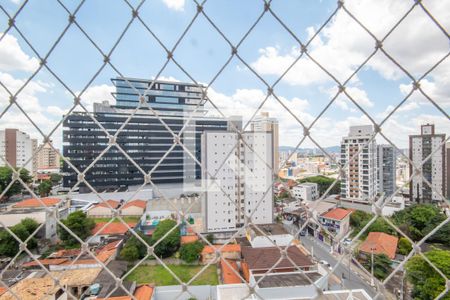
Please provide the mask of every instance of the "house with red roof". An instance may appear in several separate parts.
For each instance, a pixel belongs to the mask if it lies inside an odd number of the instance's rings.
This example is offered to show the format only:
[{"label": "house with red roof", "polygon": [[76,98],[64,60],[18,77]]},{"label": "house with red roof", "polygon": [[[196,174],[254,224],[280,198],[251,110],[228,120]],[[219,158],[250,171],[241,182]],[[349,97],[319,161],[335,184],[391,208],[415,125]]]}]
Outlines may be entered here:
[{"label": "house with red roof", "polygon": [[61,199],[57,198],[45,197],[47,198],[38,198],[40,199],[34,198],[26,199],[16,203],[11,206],[11,209],[17,209],[21,210],[26,209],[32,209],[50,207],[59,207],[62,203]]},{"label": "house with red roof", "polygon": [[[352,212],[352,210],[341,208],[333,208],[321,214],[318,219],[320,223],[328,232],[332,234],[329,241],[332,246],[334,240],[338,240],[345,236],[348,233],[350,225],[350,215]],[[319,239],[321,234],[329,235],[327,233],[319,233]]]},{"label": "house with red roof", "polygon": [[238,244],[227,244],[225,245],[216,245],[210,246],[208,245],[204,247],[201,253],[201,262],[205,264],[215,260],[216,258],[216,251],[219,251],[221,253],[221,257],[224,259],[239,260],[241,257],[241,246]]},{"label": "house with red roof", "polygon": [[108,224],[104,222],[100,222],[95,225],[92,231],[92,235],[96,235],[89,240],[89,244],[97,244],[109,239],[119,239],[124,237],[128,232],[130,227],[132,230],[136,225],[136,223],[128,222],[126,226],[123,222],[112,222]]},{"label": "house with red roof", "polygon": [[145,213],[147,204],[147,201],[141,200],[133,200],[124,204],[120,209],[120,214],[123,216],[141,216]]},{"label": "house with red roof", "polygon": [[105,200],[107,201],[100,202],[96,204],[95,204],[88,209],[87,214],[90,217],[112,217],[113,215],[113,209],[115,209],[119,208],[120,204],[120,202],[115,200]]},{"label": "house with red roof", "polygon": [[365,241],[361,244],[359,249],[360,253],[363,253],[367,255],[371,255],[372,250],[374,254],[384,254],[390,258],[390,259],[394,259],[395,257],[398,242],[398,238],[394,236],[381,232],[370,232],[367,237]]}]

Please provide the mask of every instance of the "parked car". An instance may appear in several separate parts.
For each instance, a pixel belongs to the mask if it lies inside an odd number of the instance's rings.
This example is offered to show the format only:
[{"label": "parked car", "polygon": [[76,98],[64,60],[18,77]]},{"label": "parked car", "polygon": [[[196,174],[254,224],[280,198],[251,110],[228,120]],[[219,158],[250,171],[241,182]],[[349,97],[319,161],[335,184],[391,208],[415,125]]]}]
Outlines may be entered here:
[{"label": "parked car", "polygon": [[320,259],[319,264],[323,265],[323,266],[328,268],[328,269],[332,270],[332,266],[325,260],[321,260]]},{"label": "parked car", "polygon": [[351,244],[352,240],[353,239],[347,238],[345,238],[343,242],[344,246],[345,244],[346,246]]}]

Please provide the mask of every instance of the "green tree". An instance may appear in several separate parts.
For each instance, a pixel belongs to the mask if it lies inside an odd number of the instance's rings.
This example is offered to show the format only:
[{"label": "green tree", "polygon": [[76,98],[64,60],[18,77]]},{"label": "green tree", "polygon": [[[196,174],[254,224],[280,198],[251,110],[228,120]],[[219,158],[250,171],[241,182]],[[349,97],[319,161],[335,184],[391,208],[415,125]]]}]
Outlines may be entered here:
[{"label": "green tree", "polygon": [[51,191],[52,187],[52,182],[49,180],[45,180],[41,182],[38,187],[38,191],[41,197],[45,197],[48,196]]},{"label": "green tree", "polygon": [[[447,218],[436,206],[429,204],[416,204],[395,213],[392,217],[393,222],[414,241],[420,240]],[[429,242],[440,243],[448,245],[450,242],[450,223],[447,223],[428,239]]]},{"label": "green tree", "polygon": [[127,250],[122,253],[121,251],[121,257],[129,261],[133,261],[137,259],[140,259],[146,256],[147,252],[147,247],[151,245],[151,239],[147,236],[140,232],[136,232],[137,234],[145,243],[144,243],[133,234],[127,241],[124,246],[123,250]]},{"label": "green tree", "polygon": [[[166,220],[160,221],[153,233],[151,241],[152,245],[156,244],[154,251],[157,256],[162,257],[168,257],[177,251],[180,245],[180,230],[175,221],[170,219]],[[165,237],[166,233],[170,231],[174,227],[178,227],[172,231]],[[163,239],[160,241],[158,240]],[[155,243],[158,242],[158,244]]]},{"label": "green tree", "polygon": [[185,244],[181,246],[180,251],[180,258],[186,262],[191,263],[196,261],[200,258],[200,254],[204,247],[204,245],[198,241],[194,242]]},{"label": "green tree", "polygon": [[[64,225],[68,227],[68,229],[81,239],[84,240],[91,235],[91,231],[95,226],[94,220],[90,219],[86,215],[83,211],[76,211],[68,215],[66,219],[61,221]],[[78,240],[69,233],[66,229],[59,225],[58,229],[59,233],[59,237],[63,243],[67,246],[74,246],[79,244]]]},{"label": "green tree", "polygon": [[125,247],[121,250],[120,255],[122,258],[128,261],[135,261],[139,259],[140,257],[138,248],[135,246],[123,246]]},{"label": "green tree", "polygon": [[28,232],[31,234],[39,227],[39,223],[33,219],[31,218],[26,218],[21,221],[22,226],[23,225],[24,225]]},{"label": "green tree", "polygon": [[368,228],[363,234],[362,236],[366,236],[371,232],[381,232],[392,235],[397,236],[397,234],[396,230],[387,223],[383,218],[379,217],[368,227]]},{"label": "green tree", "polygon": [[62,176],[61,175],[56,173],[52,173],[51,175],[50,173],[50,179],[53,184],[57,184],[58,183],[62,180]]},{"label": "green tree", "polygon": [[[436,298],[445,288],[445,279],[440,276],[421,256],[416,255],[407,262],[405,267],[407,278],[414,286],[412,296],[416,299],[430,300]],[[435,249],[425,253],[426,256],[445,276],[450,277],[450,251],[437,249]],[[441,299],[450,299],[450,295],[448,294]]]},{"label": "green tree", "polygon": [[[374,255],[373,256],[374,260],[373,261],[373,273],[375,277],[381,280],[385,279],[389,274],[392,270],[391,265],[391,260],[384,254],[376,254]],[[371,255],[369,254],[367,259],[363,262],[363,266],[370,272],[371,272],[371,267],[372,263],[371,259]]]},{"label": "green tree", "polygon": [[[300,183],[304,183],[307,182],[316,183],[318,184],[318,188],[320,195],[323,195],[332,184],[334,183],[335,179],[327,177],[322,175],[317,175],[319,176],[314,176],[305,178],[297,181]],[[329,193],[330,194],[340,194],[340,181],[338,180],[334,186],[332,188]]]},{"label": "green tree", "polygon": [[[2,230],[0,233],[0,256],[5,256],[12,257],[16,255],[19,251],[19,243],[7,230]],[[19,223],[9,228],[22,242],[26,241],[33,232],[37,229],[38,225],[35,221],[29,218],[26,218]],[[28,240],[27,244],[27,248],[31,250],[37,247],[36,239],[33,237]]]},{"label": "green tree", "polygon": [[[0,167],[0,193],[4,191],[10,183],[12,181],[13,173],[12,169],[8,167]],[[19,181],[15,181],[5,194],[6,197],[9,197],[13,195],[19,194],[24,188],[20,182]],[[19,173],[20,173],[20,177],[24,183],[28,184],[32,182],[32,177],[26,169],[21,169]]]},{"label": "green tree", "polygon": [[412,246],[408,239],[407,239],[404,237],[403,237],[399,239],[398,246],[398,253],[402,255],[408,255],[411,250],[412,250]]}]

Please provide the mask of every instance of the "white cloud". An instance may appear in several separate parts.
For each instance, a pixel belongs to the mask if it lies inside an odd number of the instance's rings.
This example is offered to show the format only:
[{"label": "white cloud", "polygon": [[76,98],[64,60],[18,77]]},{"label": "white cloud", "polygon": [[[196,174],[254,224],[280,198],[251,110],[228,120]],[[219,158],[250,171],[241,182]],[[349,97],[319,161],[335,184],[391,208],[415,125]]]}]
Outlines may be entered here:
[{"label": "white cloud", "polygon": [[60,107],[56,106],[49,106],[46,108],[46,112],[52,115],[59,117],[61,117],[69,111],[67,110],[61,109]]},{"label": "white cloud", "polygon": [[20,0],[10,0],[11,2],[15,4],[18,4],[22,1]]},{"label": "white cloud", "polygon": [[[81,96],[81,103],[85,106],[88,111],[93,111],[93,103],[97,102],[108,101],[112,105],[114,105],[116,101],[115,100],[111,93],[115,91],[115,87],[111,85],[103,84],[99,85],[94,85],[87,88],[85,92]],[[80,92],[80,91],[74,92],[77,96]]]},{"label": "white cloud", "polygon": [[[370,108],[374,106],[374,104],[369,98],[365,90],[361,89],[357,87],[346,87],[346,91],[355,102],[363,108]],[[334,103],[339,107],[344,110],[354,112],[359,110],[355,104],[342,92],[336,99]],[[330,97],[334,97],[338,91],[338,87],[334,87],[330,89],[329,88],[328,93]]]},{"label": "white cloud", "polygon": [[31,57],[24,52],[20,46],[17,39],[12,35],[6,34],[3,39],[0,43],[0,71],[4,71],[8,72],[13,71],[26,71],[31,72],[37,69],[39,65],[39,61],[35,57]]},{"label": "white cloud", "polygon": [[[357,24],[344,10],[340,10],[332,20],[315,39],[308,49],[310,55],[341,81],[345,80],[369,55],[374,50],[375,40]],[[416,75],[421,75],[449,51],[447,38],[420,8],[416,7],[412,12],[394,32],[384,42],[383,48],[409,71]],[[377,1],[363,0],[345,2],[346,8],[372,32],[380,39],[387,33],[408,9],[412,4],[406,1],[397,1],[383,0]],[[300,54],[299,48],[295,47],[285,50],[274,47],[267,47],[260,50],[260,56],[252,65],[259,73],[263,74],[280,76],[287,68]],[[321,83],[332,79],[308,58],[302,57],[284,77],[284,81],[293,85],[305,85]],[[391,79],[405,77],[405,74],[382,54],[377,54],[366,65],[377,71],[386,79]],[[450,1],[427,1],[426,5],[432,11],[445,11],[439,18],[444,28],[448,28],[450,24]],[[314,29],[310,27],[306,30],[310,38],[314,33]]]},{"label": "white cloud", "polygon": [[163,0],[164,4],[169,8],[178,11],[182,11],[184,10],[185,0]]}]

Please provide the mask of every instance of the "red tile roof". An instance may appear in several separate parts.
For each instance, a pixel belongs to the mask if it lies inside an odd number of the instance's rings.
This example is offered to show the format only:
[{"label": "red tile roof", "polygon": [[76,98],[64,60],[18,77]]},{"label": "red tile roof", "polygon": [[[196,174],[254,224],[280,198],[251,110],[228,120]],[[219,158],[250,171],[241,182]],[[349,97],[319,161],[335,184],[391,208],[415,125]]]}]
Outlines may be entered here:
[{"label": "red tile roof", "polygon": [[55,252],[52,254],[51,255],[52,258],[71,257],[80,255],[81,249],[77,248],[79,249],[65,249],[59,250]]},{"label": "red tile roof", "polygon": [[[98,232],[99,235],[120,235],[124,234],[128,232],[128,228],[121,222],[113,222],[109,224],[104,228],[102,230],[102,227],[107,223],[105,222],[100,222],[99,224],[98,222],[92,231],[92,234],[96,234]],[[136,225],[136,223],[126,223],[130,226],[128,227],[134,228]]]},{"label": "red tile roof", "polygon": [[[265,247],[261,248],[243,247],[242,250],[242,255],[250,270],[267,270],[277,263],[281,256],[280,251],[278,247]],[[287,255],[289,256],[290,260],[286,258],[281,260],[274,270],[279,269],[301,267],[306,267],[314,265],[314,264],[309,257],[301,252],[298,247],[294,246],[290,246],[287,251]],[[292,260],[295,264],[293,266]]]},{"label": "red tile roof", "polygon": [[7,288],[5,287],[0,287],[0,296],[6,292],[7,290]]},{"label": "red tile roof", "polygon": [[[234,269],[238,274],[239,272],[238,266],[236,262],[228,259],[226,264],[225,259],[221,259],[221,264],[223,283],[226,284],[235,284],[242,283],[242,281],[240,277],[231,269]],[[228,266],[227,264],[228,262],[229,264]]]},{"label": "red tile roof", "polygon": [[[67,259],[63,258],[48,258],[46,259],[40,259],[38,260],[41,264],[45,266],[54,265],[58,265],[63,263],[67,261]],[[32,261],[22,264],[22,267],[26,268],[40,266],[38,262],[33,260],[34,261]]]},{"label": "red tile roof", "polygon": [[371,253],[373,248],[373,254],[383,254],[387,255],[390,259],[394,259],[397,247],[398,239],[397,237],[385,233],[379,232],[370,232],[368,236],[364,242],[360,246],[359,250],[366,253]]},{"label": "red tile roof", "polygon": [[202,255],[206,254],[210,254],[215,252],[215,251],[223,246],[223,248],[219,251],[224,252],[240,252],[241,250],[241,248],[239,244],[228,244],[224,246],[222,245],[213,245],[213,247],[212,247],[208,245],[204,247],[202,251]]},{"label": "red tile roof", "polygon": [[108,251],[111,250],[116,249],[123,240],[118,240],[111,242],[96,250],[97,255],[98,254],[104,251]]},{"label": "red tile roof", "polygon": [[[45,206],[47,207],[54,206],[61,202],[61,199],[57,198],[40,198],[40,200],[39,200],[35,198],[31,198],[19,202],[12,206],[15,208],[40,207]],[[41,202],[42,200],[43,204]]]},{"label": "red tile roof", "polygon": [[91,209],[93,208],[100,207],[104,207],[108,208],[112,207],[113,209],[117,208],[120,204],[120,202],[115,200],[106,200],[108,201],[101,202],[93,206]]},{"label": "red tile roof", "polygon": [[150,300],[152,296],[153,292],[153,287],[152,287],[148,285],[142,285],[137,287],[134,293],[134,298],[135,296],[136,300]]},{"label": "red tile roof", "polygon": [[353,211],[341,208],[334,208],[322,214],[321,216],[325,218],[337,220],[341,220],[343,219]]},{"label": "red tile roof", "polygon": [[143,200],[135,200],[125,203],[121,209],[125,209],[126,208],[136,206],[145,209],[147,204],[147,202]]},{"label": "red tile roof", "polygon": [[192,235],[188,236],[181,236],[181,242],[180,240],[181,244],[183,244],[192,243],[199,240],[198,236],[196,235]]}]

